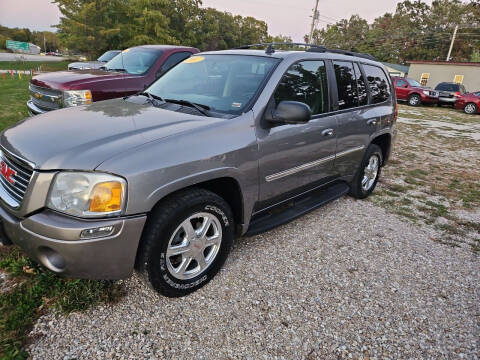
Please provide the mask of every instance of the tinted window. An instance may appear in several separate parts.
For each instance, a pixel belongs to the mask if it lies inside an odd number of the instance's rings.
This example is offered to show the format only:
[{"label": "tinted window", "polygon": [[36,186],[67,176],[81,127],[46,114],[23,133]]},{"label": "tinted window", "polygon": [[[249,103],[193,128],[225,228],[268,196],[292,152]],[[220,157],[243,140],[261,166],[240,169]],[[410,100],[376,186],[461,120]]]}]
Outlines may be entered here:
[{"label": "tinted window", "polygon": [[355,72],[355,76],[357,80],[357,88],[359,103],[360,106],[369,104],[368,103],[368,96],[366,83],[363,75],[361,72],[359,67],[357,63],[354,64]]},{"label": "tinted window", "polygon": [[334,66],[337,83],[338,95],[338,104],[340,110],[354,107],[358,106],[359,98],[357,92],[357,87],[354,69],[353,64],[349,62],[335,61]]},{"label": "tinted window", "polygon": [[292,65],[283,77],[274,95],[274,98],[277,106],[281,101],[297,101],[302,102],[310,106],[313,115],[328,112],[328,90],[325,63],[322,61],[304,61]]},{"label": "tinted window", "polygon": [[177,52],[179,53],[172,54],[164,63],[161,68],[161,72],[165,72],[171,68],[192,55],[192,53],[188,52]]},{"label": "tinted window", "polygon": [[115,57],[105,65],[106,70],[113,70],[126,72],[132,74],[143,74],[147,72],[161,55],[163,51],[155,49],[137,47],[139,48],[131,48],[125,50]]},{"label": "tinted window", "polygon": [[112,59],[122,51],[111,50],[113,51],[108,51],[106,52],[97,59],[97,61],[106,62],[110,61]]},{"label": "tinted window", "polygon": [[405,80],[399,79],[398,79],[396,83],[396,86],[399,87],[403,87],[408,84],[407,83]]},{"label": "tinted window", "polygon": [[371,100],[373,104],[384,102],[390,98],[391,94],[389,83],[387,77],[384,72],[380,67],[369,65],[362,65],[367,77],[371,95]]},{"label": "tinted window", "polygon": [[457,84],[441,83],[436,86],[435,90],[448,91],[453,91],[451,92],[459,91],[459,85]]}]

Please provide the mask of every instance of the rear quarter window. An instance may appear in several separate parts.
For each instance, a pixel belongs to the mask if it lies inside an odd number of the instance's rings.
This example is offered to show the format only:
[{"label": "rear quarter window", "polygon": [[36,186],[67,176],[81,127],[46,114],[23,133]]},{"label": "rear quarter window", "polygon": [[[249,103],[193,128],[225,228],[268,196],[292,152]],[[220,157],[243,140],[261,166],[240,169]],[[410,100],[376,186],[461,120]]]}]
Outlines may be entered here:
[{"label": "rear quarter window", "polygon": [[391,98],[391,91],[390,84],[385,73],[382,68],[372,65],[367,65],[363,64],[362,66],[366,75],[369,86],[371,97],[371,103],[375,104],[384,102]]}]

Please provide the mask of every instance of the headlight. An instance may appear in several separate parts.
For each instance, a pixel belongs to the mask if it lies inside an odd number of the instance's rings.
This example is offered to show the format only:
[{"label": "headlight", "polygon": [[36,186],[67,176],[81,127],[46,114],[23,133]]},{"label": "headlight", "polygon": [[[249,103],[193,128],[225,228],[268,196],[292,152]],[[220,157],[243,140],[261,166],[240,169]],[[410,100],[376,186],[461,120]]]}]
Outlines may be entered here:
[{"label": "headlight", "polygon": [[429,95],[430,94],[428,90],[423,90],[423,92],[425,95]]},{"label": "headlight", "polygon": [[71,215],[81,217],[97,217],[117,215],[124,211],[126,200],[126,181],[122,178],[110,174],[79,172],[60,172],[55,177],[50,189],[46,207]]},{"label": "headlight", "polygon": [[92,103],[92,95],[90,90],[73,90],[69,91],[64,91],[63,95],[64,105],[66,107],[76,106],[88,104]]}]

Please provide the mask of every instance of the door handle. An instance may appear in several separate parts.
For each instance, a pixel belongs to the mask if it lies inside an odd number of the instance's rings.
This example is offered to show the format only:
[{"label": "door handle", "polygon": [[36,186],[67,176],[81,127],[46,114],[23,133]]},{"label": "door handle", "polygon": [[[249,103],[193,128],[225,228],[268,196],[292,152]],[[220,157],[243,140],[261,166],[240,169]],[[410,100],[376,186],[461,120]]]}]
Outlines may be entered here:
[{"label": "door handle", "polygon": [[332,136],[334,134],[334,130],[332,129],[326,129],[321,132],[322,136]]},{"label": "door handle", "polygon": [[375,126],[377,124],[377,120],[375,119],[371,119],[367,121],[367,125],[371,126]]}]

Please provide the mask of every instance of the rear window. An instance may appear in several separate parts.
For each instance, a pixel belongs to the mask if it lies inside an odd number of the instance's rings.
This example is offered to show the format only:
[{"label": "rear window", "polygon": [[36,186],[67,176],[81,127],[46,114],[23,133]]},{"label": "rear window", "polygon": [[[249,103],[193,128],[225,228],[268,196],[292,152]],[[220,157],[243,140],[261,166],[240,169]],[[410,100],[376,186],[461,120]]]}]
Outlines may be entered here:
[{"label": "rear window", "polygon": [[363,68],[366,75],[370,90],[371,96],[371,102],[374,104],[380,103],[388,100],[391,96],[391,91],[388,79],[384,71],[379,67],[371,65],[367,65],[363,64]]},{"label": "rear window", "polygon": [[452,91],[454,92],[459,91],[459,85],[457,84],[441,83],[436,86],[435,90],[446,91]]}]

